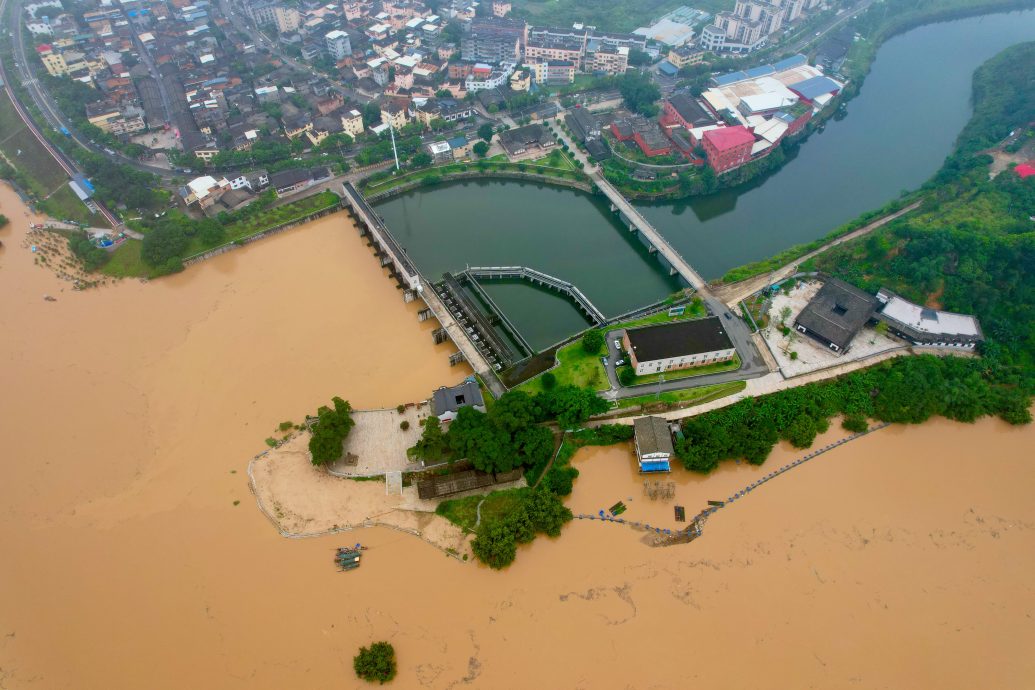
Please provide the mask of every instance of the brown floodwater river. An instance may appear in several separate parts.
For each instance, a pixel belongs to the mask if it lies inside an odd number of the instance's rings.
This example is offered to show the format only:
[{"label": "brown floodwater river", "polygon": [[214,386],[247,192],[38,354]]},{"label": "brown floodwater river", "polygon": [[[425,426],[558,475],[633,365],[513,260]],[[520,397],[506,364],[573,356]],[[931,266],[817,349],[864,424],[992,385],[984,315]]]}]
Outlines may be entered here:
[{"label": "brown floodwater river", "polygon": [[[1011,429],[996,421],[886,429],[805,464],[712,517],[701,540],[682,547],[651,549],[630,528],[577,520],[557,539],[536,541],[503,573],[456,561],[411,536],[381,529],[306,540],[282,539],[255,507],[244,469],[280,421],[295,420],[338,393],[360,408],[414,401],[468,373],[448,366],[449,346],[433,346],[428,323],[420,324],[343,214],[334,215],[148,284],[132,281],[75,293],[20,246],[28,220],[22,203],[2,185],[0,208],[13,222],[0,231],[0,515],[0,688],[353,688],[352,656],[359,645],[388,638],[400,654],[399,687],[718,688],[1029,688],[1035,675],[1035,520],[1034,429]],[[574,461],[582,472],[569,503],[575,512],[592,512],[625,499],[631,518],[664,521],[678,502],[691,512],[751,481],[761,470],[731,463],[706,479],[675,473],[676,499],[668,504],[646,500],[627,446],[582,451]],[[359,540],[372,547],[358,572],[339,574],[330,561],[333,546]],[[781,447],[769,463],[797,456]]]}]

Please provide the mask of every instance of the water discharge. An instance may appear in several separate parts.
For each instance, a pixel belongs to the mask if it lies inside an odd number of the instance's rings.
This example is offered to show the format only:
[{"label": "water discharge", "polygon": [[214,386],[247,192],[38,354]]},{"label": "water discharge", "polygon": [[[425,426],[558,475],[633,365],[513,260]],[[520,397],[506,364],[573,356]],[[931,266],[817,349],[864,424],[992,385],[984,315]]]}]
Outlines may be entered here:
[{"label": "water discharge", "polygon": [[[363,407],[412,401],[465,373],[447,366],[448,346],[432,346],[428,324],[419,324],[343,214],[331,217],[201,264],[173,278],[72,293],[18,245],[29,219],[8,187],[0,185],[0,208],[13,222],[0,232],[0,429],[4,443],[0,471],[0,688],[357,688],[350,660],[358,645],[389,638],[401,657],[397,687],[571,688],[686,687],[1026,687],[1035,675],[1035,594],[1029,580],[1035,565],[1035,478],[1030,461],[1035,432],[987,420],[971,426],[934,422],[917,428],[884,430],[797,468],[709,521],[703,538],[686,547],[649,549],[628,528],[576,520],[558,540],[537,540],[504,574],[450,559],[413,537],[379,529],[308,540],[283,540],[257,511],[247,489],[244,468],[279,421],[298,418],[336,393]],[[628,447],[580,452],[572,510],[587,513],[631,497],[629,517],[663,522],[676,502],[694,510],[750,482],[764,470],[729,464],[707,478],[678,473],[675,502],[646,502]],[[358,540],[371,547],[362,569],[340,575],[330,562],[334,546]],[[765,467],[779,466],[802,453],[780,448]]]}]

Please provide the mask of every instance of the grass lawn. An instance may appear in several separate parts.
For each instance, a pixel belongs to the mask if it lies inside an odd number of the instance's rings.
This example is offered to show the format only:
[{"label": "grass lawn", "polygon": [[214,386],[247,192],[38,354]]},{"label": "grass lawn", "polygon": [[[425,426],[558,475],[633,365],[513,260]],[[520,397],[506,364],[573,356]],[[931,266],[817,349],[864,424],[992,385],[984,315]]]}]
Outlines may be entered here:
[{"label": "grass lawn", "polygon": [[638,327],[641,326],[675,322],[685,320],[700,318],[706,315],[706,311],[702,301],[697,297],[685,306],[687,306],[685,313],[680,316],[669,316],[666,310],[656,314],[616,324],[607,330]]},{"label": "grass lawn", "polygon": [[632,384],[632,386],[656,383],[662,380],[671,381],[728,371],[734,371],[740,368],[741,362],[739,355],[735,355],[731,361],[719,362],[713,364],[674,371],[663,372],[641,376],[637,376]]},{"label": "grass lawn", "polygon": [[516,488],[495,491],[487,495],[474,495],[441,502],[436,509],[436,513],[444,517],[468,532],[474,531],[477,520],[477,506],[481,502],[481,518],[483,522],[505,514],[512,511],[527,490],[523,488]]},{"label": "grass lawn", "polygon": [[47,198],[41,201],[39,205],[40,209],[55,219],[62,220],[68,219],[82,223],[89,227],[110,228],[110,223],[100,214],[91,213],[84,203],[78,198],[68,185],[64,185]]},{"label": "grass lawn", "polygon": [[24,173],[32,182],[36,193],[42,197],[53,191],[68,180],[68,176],[47,151],[31,133],[19,117],[7,94],[0,96],[0,148],[13,165]]},{"label": "grass lawn", "polygon": [[107,263],[99,270],[106,275],[119,278],[134,277],[154,277],[154,269],[145,263],[141,257],[142,242],[134,239],[129,239],[115,249]]},{"label": "grass lawn", "polygon": [[[570,385],[590,388],[596,391],[608,390],[610,386],[601,360],[602,353],[591,355],[585,352],[580,339],[558,350],[556,356],[559,363],[556,367],[550,370],[556,378],[557,386]],[[539,376],[520,385],[516,388],[530,394],[535,394],[543,390],[541,381],[543,377]]]},{"label": "grass lawn", "polygon": [[674,391],[663,392],[660,396],[656,394],[639,396],[619,400],[616,404],[619,408],[663,402],[673,404],[691,402],[699,404],[728,396],[743,390],[746,386],[746,381],[735,381],[726,383]]}]

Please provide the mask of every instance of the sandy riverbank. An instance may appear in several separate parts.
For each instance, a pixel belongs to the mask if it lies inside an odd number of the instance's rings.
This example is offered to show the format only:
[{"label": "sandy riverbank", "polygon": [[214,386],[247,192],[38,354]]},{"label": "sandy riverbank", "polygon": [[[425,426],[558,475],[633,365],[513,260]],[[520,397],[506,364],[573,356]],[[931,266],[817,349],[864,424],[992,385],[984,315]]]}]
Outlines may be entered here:
[{"label": "sandy riverbank", "polygon": [[[887,429],[808,463],[707,522],[705,536],[686,548],[645,549],[637,533],[601,523],[575,522],[557,540],[536,540],[504,574],[457,561],[404,533],[375,528],[362,531],[369,552],[361,569],[342,575],[330,563],[333,546],[356,541],[339,537],[285,540],[252,505],[245,466],[280,421],[295,419],[338,393],[362,409],[415,401],[464,374],[445,363],[450,348],[431,346],[431,323],[420,323],[340,214],[145,285],[134,281],[75,294],[17,246],[25,215],[8,188],[0,186],[0,208],[14,223],[0,232],[0,391],[0,428],[5,442],[0,474],[0,688],[356,688],[350,660],[358,645],[382,638],[394,642],[402,663],[395,687],[733,688],[844,687],[1020,688],[1035,678],[1035,591],[1029,577],[1035,565],[1034,428],[1012,429],[996,421]],[[582,472],[569,503],[576,512],[594,511],[638,492],[628,448],[582,450],[574,460]],[[677,495],[689,507],[741,487],[764,470],[731,464],[708,477],[681,477]],[[633,501],[633,510],[668,514],[672,506]],[[769,461],[776,465],[801,454],[780,448]]]},{"label": "sandy riverbank", "polygon": [[[307,537],[336,532],[352,532],[370,527],[381,526],[405,532],[457,557],[470,557],[469,538],[457,527],[434,513],[436,502],[419,500],[415,486],[404,487],[402,494],[387,495],[385,482],[381,480],[358,481],[330,474],[311,465],[307,447],[309,434],[300,434],[282,445],[255,458],[248,466],[249,478],[259,508],[282,534],[291,537]],[[362,532],[355,532],[355,539],[362,540]]]}]

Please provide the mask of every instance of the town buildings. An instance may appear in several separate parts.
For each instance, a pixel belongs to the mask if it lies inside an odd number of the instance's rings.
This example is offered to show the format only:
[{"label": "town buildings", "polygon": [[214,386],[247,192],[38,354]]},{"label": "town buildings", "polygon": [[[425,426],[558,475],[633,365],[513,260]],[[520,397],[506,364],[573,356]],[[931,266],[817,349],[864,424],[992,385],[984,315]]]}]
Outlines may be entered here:
[{"label": "town buildings", "polygon": [[497,135],[500,143],[510,158],[526,157],[530,154],[538,154],[554,148],[557,144],[555,137],[548,129],[538,124],[532,124],[504,131]]},{"label": "town buildings", "polygon": [[708,130],[703,133],[702,144],[709,164],[717,174],[740,166],[747,162],[751,159],[751,153],[755,140],[754,136],[751,131],[740,125],[729,127],[725,127]]},{"label": "town buildings", "polygon": [[699,319],[626,329],[623,336],[624,349],[629,353],[631,365],[638,376],[702,366],[731,360],[735,354],[735,349],[718,317]]},{"label": "town buildings", "polygon": [[705,49],[716,52],[746,53],[764,47],[771,36],[799,18],[806,11],[819,6],[819,0],[736,0],[734,10],[717,13],[712,24],[704,28],[700,37],[700,45]]},{"label": "town buildings", "polygon": [[478,17],[472,21],[468,30],[461,38],[461,54],[463,59],[468,61],[493,63],[508,62],[516,63],[520,60],[526,39],[526,26],[524,22],[503,17]]}]

